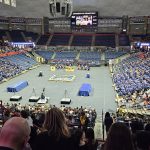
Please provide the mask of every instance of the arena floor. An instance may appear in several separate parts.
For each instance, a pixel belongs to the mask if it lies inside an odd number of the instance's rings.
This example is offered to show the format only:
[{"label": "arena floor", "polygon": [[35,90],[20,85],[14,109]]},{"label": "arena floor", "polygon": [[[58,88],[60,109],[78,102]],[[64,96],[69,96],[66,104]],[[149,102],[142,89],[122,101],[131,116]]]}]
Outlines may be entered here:
[{"label": "arena floor", "polygon": [[[48,65],[41,65],[41,66],[35,69],[31,70],[26,73],[16,77],[12,79],[7,82],[0,84],[0,99],[6,102],[10,102],[9,100],[11,96],[15,95],[19,95],[22,96],[22,100],[16,103],[26,104],[28,103],[34,104],[30,102],[29,102],[29,98],[34,95],[33,88],[35,89],[36,96],[40,96],[43,90],[44,87],[45,89],[45,96],[50,98],[48,102],[50,104],[55,105],[59,107],[61,104],[60,105],[60,100],[65,97],[65,89],[67,92],[66,97],[69,97],[72,101],[70,105],[67,106],[76,107],[81,107],[79,106],[88,107],[92,106],[91,107],[95,108],[98,114],[101,115],[102,109],[105,111],[115,111],[116,109],[115,96],[115,92],[113,87],[112,86],[112,81],[111,76],[109,70],[109,68],[104,66],[92,68],[91,69],[90,71],[84,71],[75,69],[75,71],[73,72],[67,72],[64,70],[57,70],[54,72],[50,71],[50,66]],[[25,79],[29,84],[29,86],[28,86],[22,90],[16,93],[8,93],[6,89],[10,85],[14,84]],[[84,97],[78,96],[78,91],[81,86],[83,83],[87,83],[91,84],[93,90],[91,95],[87,97]],[[75,80],[71,82],[55,81],[49,81],[48,79],[54,75],[58,76],[65,75],[74,75],[76,76]],[[42,77],[38,77],[38,75],[40,71],[42,71],[44,76]],[[86,78],[87,73],[90,73],[90,78]]]}]

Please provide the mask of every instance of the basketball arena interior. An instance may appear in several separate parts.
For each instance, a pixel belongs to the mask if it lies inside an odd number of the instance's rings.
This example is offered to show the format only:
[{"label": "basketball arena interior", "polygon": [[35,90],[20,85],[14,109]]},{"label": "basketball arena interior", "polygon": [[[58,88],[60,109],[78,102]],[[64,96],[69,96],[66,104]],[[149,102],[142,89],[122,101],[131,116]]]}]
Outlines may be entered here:
[{"label": "basketball arena interior", "polygon": [[[80,128],[80,115],[84,112],[89,120],[87,127],[94,129],[95,137],[104,146],[108,135],[105,130],[105,113],[109,112],[114,123],[119,122],[126,124],[130,130],[133,126],[142,131],[150,133],[150,12],[149,10],[150,2],[146,0],[141,1],[137,0],[117,0],[113,1],[97,0],[28,0],[24,1],[18,0],[0,0],[0,111],[1,127],[7,119],[13,116],[18,116],[22,110],[28,111],[29,115],[36,113],[39,119],[40,114],[45,113],[50,109],[54,107],[60,108],[68,119],[72,118],[71,127]],[[98,146],[97,150],[103,147]],[[148,145],[150,149],[149,141]]]}]

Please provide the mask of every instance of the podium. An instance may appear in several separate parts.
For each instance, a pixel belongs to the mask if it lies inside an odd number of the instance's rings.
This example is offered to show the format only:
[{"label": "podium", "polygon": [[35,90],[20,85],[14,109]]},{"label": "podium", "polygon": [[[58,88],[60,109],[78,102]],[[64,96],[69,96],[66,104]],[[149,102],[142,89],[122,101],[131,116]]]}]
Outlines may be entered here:
[{"label": "podium", "polygon": [[10,100],[11,101],[18,101],[22,99],[22,96],[16,95],[15,95],[11,97]]},{"label": "podium", "polygon": [[29,102],[36,102],[41,98],[37,96],[36,96],[32,96],[29,98]]},{"label": "podium", "polygon": [[70,104],[71,103],[71,99],[69,98],[65,98],[61,99],[60,103],[63,104]]},{"label": "podium", "polygon": [[39,104],[44,104],[48,103],[49,97],[45,97],[44,99],[40,99],[36,102]]}]

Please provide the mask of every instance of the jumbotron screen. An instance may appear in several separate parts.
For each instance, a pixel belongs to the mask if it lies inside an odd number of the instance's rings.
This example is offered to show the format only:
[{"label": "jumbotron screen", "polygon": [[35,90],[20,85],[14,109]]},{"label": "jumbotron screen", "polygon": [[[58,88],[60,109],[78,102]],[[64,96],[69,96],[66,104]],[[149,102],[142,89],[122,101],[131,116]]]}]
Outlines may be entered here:
[{"label": "jumbotron screen", "polygon": [[74,27],[85,26],[83,27],[88,26],[86,27],[90,26],[89,27],[93,26],[94,27],[98,26],[98,12],[73,12],[71,18],[71,26]]}]

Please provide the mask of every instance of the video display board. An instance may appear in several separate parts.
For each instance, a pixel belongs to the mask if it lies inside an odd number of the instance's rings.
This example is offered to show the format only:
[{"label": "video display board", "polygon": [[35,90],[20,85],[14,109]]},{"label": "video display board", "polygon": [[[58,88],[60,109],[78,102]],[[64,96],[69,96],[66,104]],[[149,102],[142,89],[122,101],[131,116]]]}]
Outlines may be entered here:
[{"label": "video display board", "polygon": [[88,26],[86,27],[91,26],[89,27],[94,26],[98,26],[98,12],[73,12],[71,18],[71,26],[74,27],[83,26],[85,27]]}]

